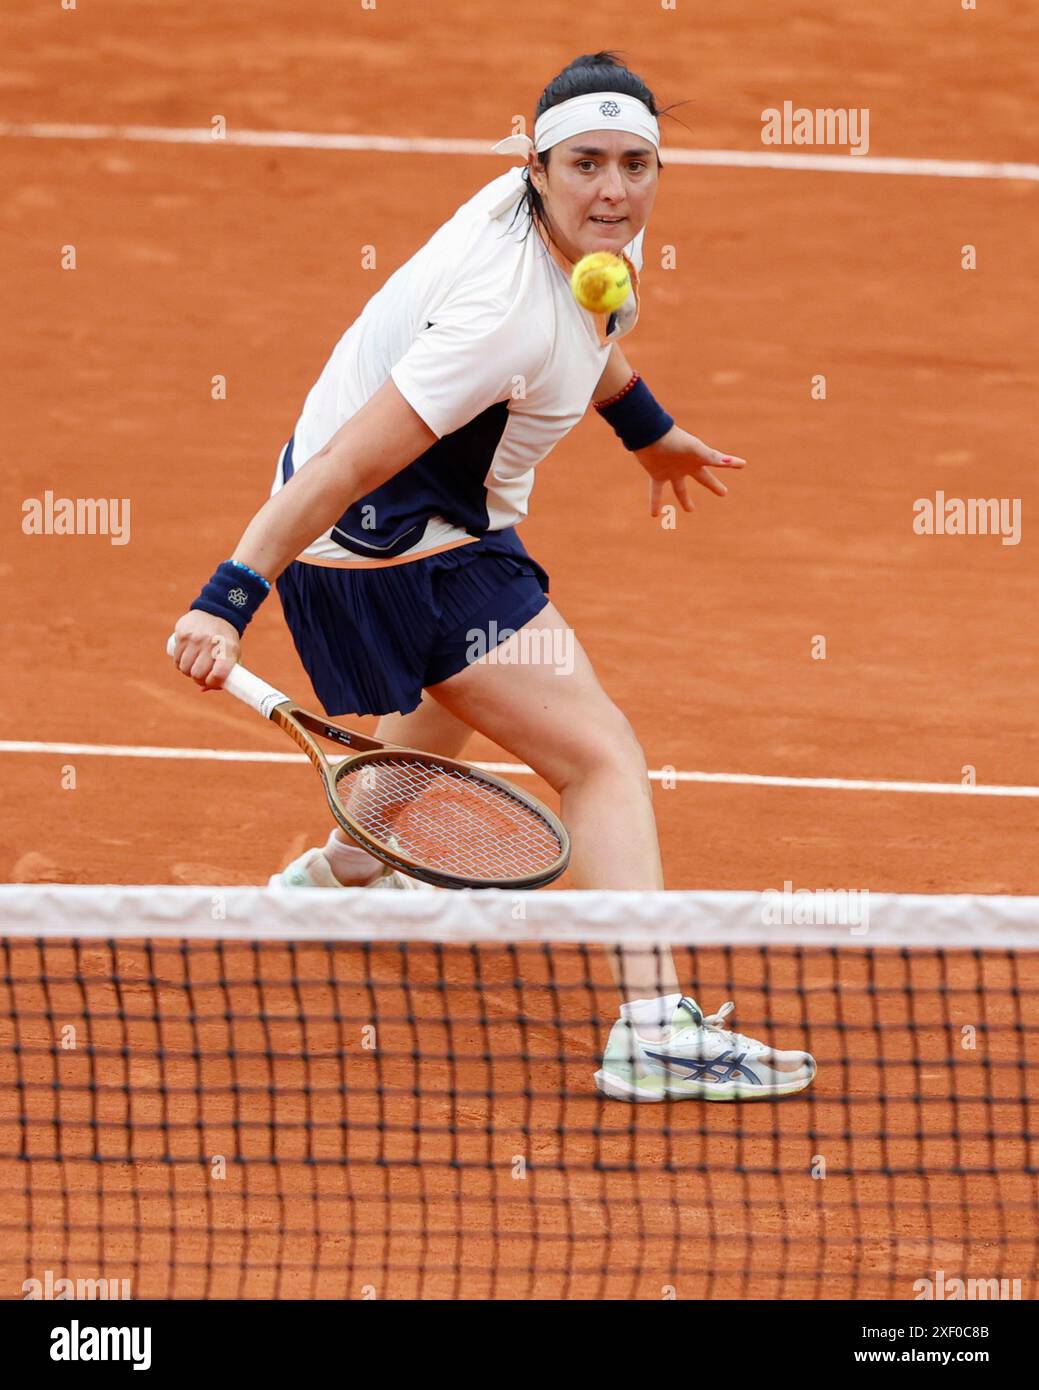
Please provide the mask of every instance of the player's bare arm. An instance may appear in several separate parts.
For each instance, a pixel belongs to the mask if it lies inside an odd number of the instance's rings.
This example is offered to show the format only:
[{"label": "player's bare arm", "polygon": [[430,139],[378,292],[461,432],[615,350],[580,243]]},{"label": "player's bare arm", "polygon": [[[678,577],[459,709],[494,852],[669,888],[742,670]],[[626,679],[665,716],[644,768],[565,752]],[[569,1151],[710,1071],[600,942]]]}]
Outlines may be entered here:
[{"label": "player's bare arm", "polygon": [[233,556],[273,581],[312,539],[332,524],[355,500],[373,491],[436,443],[436,437],[389,378],[355,416],[351,417],[287,484],[269,500],[248,525]]},{"label": "player's bare arm", "polygon": [[[232,557],[272,583],[293,559],[356,500],[377,488],[435,443],[437,438],[389,379],[293,478],[269,499],[249,523]],[[204,688],[220,688],[241,652],[239,634],[226,619],[195,609],[181,616],[174,629],[178,642],[175,657],[178,668]]]},{"label": "player's bare arm", "polygon": [[611,349],[606,366],[592,396],[593,404],[598,405],[616,395],[623,388],[633,375],[633,369],[618,344],[614,344]]}]

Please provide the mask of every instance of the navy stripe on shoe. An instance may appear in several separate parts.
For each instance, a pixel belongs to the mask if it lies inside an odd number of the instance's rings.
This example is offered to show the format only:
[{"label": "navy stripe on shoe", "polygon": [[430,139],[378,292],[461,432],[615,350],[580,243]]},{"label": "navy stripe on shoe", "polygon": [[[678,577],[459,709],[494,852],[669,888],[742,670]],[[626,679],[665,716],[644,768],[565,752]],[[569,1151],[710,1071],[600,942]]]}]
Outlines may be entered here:
[{"label": "navy stripe on shoe", "polygon": [[733,1056],[725,1052],[715,1059],[698,1061],[693,1059],[651,1052],[644,1048],[643,1055],[661,1063],[673,1071],[678,1067],[687,1068],[681,1079],[723,1082],[742,1078],[754,1085],[763,1084],[760,1078],[746,1065],[744,1052]]}]

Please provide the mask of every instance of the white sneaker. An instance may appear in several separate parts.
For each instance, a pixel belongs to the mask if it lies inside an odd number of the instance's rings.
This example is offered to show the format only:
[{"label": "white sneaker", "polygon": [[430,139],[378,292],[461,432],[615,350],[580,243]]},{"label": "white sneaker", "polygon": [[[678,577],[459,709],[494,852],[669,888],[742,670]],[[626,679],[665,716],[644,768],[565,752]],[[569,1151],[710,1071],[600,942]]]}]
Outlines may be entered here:
[{"label": "white sneaker", "polygon": [[[306,851],[281,871],[272,875],[268,881],[268,887],[278,890],[306,887],[339,888],[344,887],[335,876],[321,847]],[[418,890],[435,891],[432,886],[409,877],[384,865],[382,874],[366,886],[370,889],[413,891]]]},{"label": "white sneaker", "polygon": [[602,1069],[594,1075],[597,1088],[607,1097],[634,1102],[692,1099],[712,1101],[741,1101],[769,1099],[798,1092],[810,1085],[816,1074],[815,1058],[803,1051],[778,1051],[763,1043],[722,1027],[735,1006],[732,1002],[724,1003],[716,1015],[704,1016],[694,999],[681,999],[665,1038],[652,1040],[639,1037],[630,1023],[622,1019],[614,1023],[604,1055]]}]

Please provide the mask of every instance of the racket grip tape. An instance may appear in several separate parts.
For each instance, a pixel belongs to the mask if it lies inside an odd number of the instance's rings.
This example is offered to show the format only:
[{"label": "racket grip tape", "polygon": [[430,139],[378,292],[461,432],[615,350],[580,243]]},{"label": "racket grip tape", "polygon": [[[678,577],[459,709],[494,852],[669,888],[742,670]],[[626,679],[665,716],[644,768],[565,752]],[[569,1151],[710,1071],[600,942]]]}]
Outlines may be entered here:
[{"label": "racket grip tape", "polygon": [[[223,689],[265,717],[269,719],[274,708],[281,704],[291,703],[287,695],[267,683],[238,663],[232,668],[225,681]],[[176,637],[171,635],[167,643],[167,654],[172,658],[176,648]]]}]

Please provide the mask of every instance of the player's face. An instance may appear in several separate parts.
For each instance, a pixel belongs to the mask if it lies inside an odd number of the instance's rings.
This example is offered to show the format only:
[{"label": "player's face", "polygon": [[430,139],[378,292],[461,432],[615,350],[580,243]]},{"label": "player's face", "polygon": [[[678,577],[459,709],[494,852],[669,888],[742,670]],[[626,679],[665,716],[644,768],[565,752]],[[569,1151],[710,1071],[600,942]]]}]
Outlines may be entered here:
[{"label": "player's face", "polygon": [[594,131],[570,138],[552,149],[548,169],[537,163],[532,177],[541,189],[553,239],[572,262],[597,249],[619,253],[647,223],[653,207],[659,179],[656,151],[648,142],[626,131]]}]

